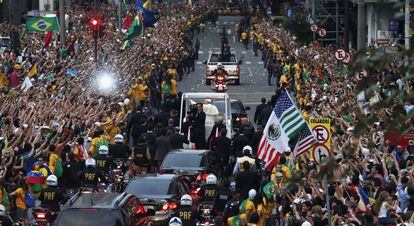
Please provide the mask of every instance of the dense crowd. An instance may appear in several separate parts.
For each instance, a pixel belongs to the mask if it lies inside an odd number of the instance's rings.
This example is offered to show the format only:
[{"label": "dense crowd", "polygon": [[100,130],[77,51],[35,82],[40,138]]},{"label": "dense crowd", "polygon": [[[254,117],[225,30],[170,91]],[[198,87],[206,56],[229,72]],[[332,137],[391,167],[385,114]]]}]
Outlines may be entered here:
[{"label": "dense crowd", "polygon": [[[197,58],[199,43],[193,36],[202,31],[208,20],[215,21],[217,16],[214,1],[205,0],[190,9],[185,3],[171,4],[159,3],[152,6],[162,13],[154,28],[147,28],[143,37],[136,38],[133,46],[121,51],[122,36],[117,29],[115,5],[102,3],[98,11],[105,27],[99,42],[99,59],[96,63],[93,56],[93,42],[87,22],[93,9],[74,5],[67,11],[70,19],[66,42],[62,46],[55,35],[49,46],[45,46],[41,34],[24,32],[24,27],[0,23],[0,35],[18,32],[19,45],[0,56],[1,119],[0,149],[2,153],[0,172],[0,202],[26,224],[32,208],[30,197],[48,203],[43,193],[44,189],[54,189],[57,184],[65,188],[96,185],[97,181],[89,181],[81,175],[90,168],[85,166],[97,165],[104,174],[111,166],[98,164],[109,158],[133,159],[129,173],[155,172],[167,153],[188,143],[187,137],[178,133],[180,94],[175,85],[194,68],[194,62]],[[354,135],[357,112],[344,113],[342,109],[356,109],[357,99],[365,106],[365,95],[356,92],[358,78],[344,70],[333,57],[333,49],[312,44],[301,46],[281,28],[270,23],[267,18],[253,12],[247,14],[238,26],[238,37],[248,49],[249,40],[256,55],[261,57],[269,76],[268,84],[276,87],[275,96],[262,98],[262,104],[257,107],[253,122],[241,118],[236,135],[231,139],[227,138],[223,119],[218,118],[209,137],[205,133],[205,109],[211,106],[209,100],[197,104],[191,127],[196,133],[190,139],[197,147],[210,149],[216,158],[212,172],[219,178],[216,194],[230,194],[225,200],[215,197],[217,215],[215,225],[234,225],[327,225],[329,220],[334,225],[390,225],[413,222],[414,200],[413,170],[414,158],[411,152],[412,147],[396,147],[387,142],[382,124],[390,115],[387,109],[378,111],[378,121],[368,126],[368,132],[358,138]],[[272,170],[264,170],[255,156],[262,133],[280,92],[285,89],[290,93],[306,120],[313,117],[330,118],[332,130],[331,149],[335,158],[327,187],[322,181],[320,173],[309,153],[299,156],[293,164],[291,152],[282,154]],[[397,61],[372,76],[381,88],[378,92],[377,99],[385,99],[394,88],[412,94],[412,83],[401,78],[402,61]],[[104,92],[96,87],[102,73],[113,75],[116,89]],[[33,86],[26,90],[21,88],[28,77]],[[326,192],[329,196],[330,218],[328,214]],[[369,109],[364,108],[366,114],[370,114]],[[132,151],[127,144],[133,144]],[[68,69],[77,73],[68,73]]]}]

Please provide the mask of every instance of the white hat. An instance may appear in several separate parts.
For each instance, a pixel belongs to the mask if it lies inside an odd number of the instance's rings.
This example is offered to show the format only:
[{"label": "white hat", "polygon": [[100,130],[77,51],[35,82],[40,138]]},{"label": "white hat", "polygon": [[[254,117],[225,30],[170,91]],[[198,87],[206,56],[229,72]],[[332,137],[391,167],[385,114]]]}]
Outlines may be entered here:
[{"label": "white hat", "polygon": [[100,122],[95,122],[94,124],[95,126],[100,127],[101,123],[100,125]]},{"label": "white hat", "polygon": [[108,146],[104,145],[101,145],[99,148],[98,152],[100,153],[98,154],[103,154],[104,155],[109,154],[109,150]]},{"label": "white hat", "polygon": [[301,226],[312,226],[312,224],[310,222],[306,221],[304,222],[303,222]]},{"label": "white hat", "polygon": [[114,137],[114,141],[118,143],[122,143],[124,139],[124,138],[122,134],[118,134]]},{"label": "white hat", "polygon": [[127,97],[126,100],[125,98],[123,102],[124,104],[125,105],[129,105],[130,101]]},{"label": "white hat", "polygon": [[118,102],[117,104],[122,107],[123,105],[124,107],[124,103],[122,102]]},{"label": "white hat", "polygon": [[254,199],[254,198],[257,194],[256,190],[255,189],[251,189],[248,194],[249,199]]}]

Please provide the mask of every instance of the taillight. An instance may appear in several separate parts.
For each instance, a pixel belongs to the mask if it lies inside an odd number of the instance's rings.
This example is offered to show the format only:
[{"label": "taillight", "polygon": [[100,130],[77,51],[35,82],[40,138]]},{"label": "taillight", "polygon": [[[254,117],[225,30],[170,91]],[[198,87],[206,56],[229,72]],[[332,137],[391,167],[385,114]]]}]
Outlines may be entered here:
[{"label": "taillight", "polygon": [[36,218],[39,219],[45,219],[46,218],[46,214],[42,212],[38,212],[40,213],[36,213]]},{"label": "taillight", "polygon": [[162,167],[160,167],[159,170],[159,174],[163,174],[164,171]]},{"label": "taillight", "polygon": [[208,73],[209,73],[209,69],[206,65],[205,72]]},{"label": "taillight", "polygon": [[236,68],[236,73],[240,73],[240,67],[238,65]]},{"label": "taillight", "polygon": [[141,205],[138,205],[136,209],[135,214],[145,214],[146,212],[145,208]]},{"label": "taillight", "polygon": [[162,210],[166,211],[175,209],[176,207],[177,209],[177,204],[173,202],[167,202],[162,206]]},{"label": "taillight", "polygon": [[199,193],[199,190],[197,189],[193,189],[195,190],[190,191],[190,195],[193,197],[197,197]]},{"label": "taillight", "polygon": [[196,181],[199,182],[205,181],[208,175],[209,174],[198,174],[197,178],[196,176]]}]

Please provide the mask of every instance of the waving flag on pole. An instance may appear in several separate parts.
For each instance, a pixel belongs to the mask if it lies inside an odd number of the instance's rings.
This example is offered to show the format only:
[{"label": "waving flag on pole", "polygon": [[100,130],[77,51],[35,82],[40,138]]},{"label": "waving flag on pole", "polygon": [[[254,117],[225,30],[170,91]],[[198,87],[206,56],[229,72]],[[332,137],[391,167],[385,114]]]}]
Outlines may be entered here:
[{"label": "waving flag on pole", "polygon": [[126,16],[122,29],[126,30],[130,28],[132,24],[132,22],[131,17],[129,13],[127,13]]},{"label": "waving flag on pole", "polygon": [[305,121],[293,103],[288,93],[283,92],[276,102],[275,107],[264,129],[257,153],[258,158],[265,162],[266,169],[271,169],[274,165],[282,153],[290,150],[289,143],[290,140],[298,135],[301,130],[307,125]]},{"label": "waving flag on pole", "polygon": [[[143,23],[145,27],[153,27],[155,23],[159,20],[159,14],[158,12],[154,12],[145,7],[149,7],[149,0],[143,5],[141,0],[137,0],[136,3],[136,11],[141,12],[142,14],[143,19]],[[147,4],[146,6],[144,5]]]},{"label": "waving flag on pole", "polygon": [[134,19],[132,24],[128,31],[127,38],[127,39],[131,39],[138,36],[142,35],[143,33],[144,28],[143,25],[141,18],[141,13],[137,13],[137,14]]}]

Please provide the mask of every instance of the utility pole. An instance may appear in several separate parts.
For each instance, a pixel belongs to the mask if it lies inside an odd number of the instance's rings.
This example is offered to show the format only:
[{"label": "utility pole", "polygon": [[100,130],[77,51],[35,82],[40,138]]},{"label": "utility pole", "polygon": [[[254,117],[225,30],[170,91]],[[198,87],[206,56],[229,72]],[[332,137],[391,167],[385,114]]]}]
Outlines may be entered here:
[{"label": "utility pole", "polygon": [[12,8],[12,4],[13,0],[9,0],[8,4],[9,2],[9,23],[12,24],[12,12],[13,12]]},{"label": "utility pole", "polygon": [[64,48],[65,40],[65,34],[66,30],[65,23],[65,1],[63,0],[59,0],[59,13],[60,31],[60,59],[62,62],[63,58],[63,54],[62,49]]},{"label": "utility pole", "polygon": [[405,0],[405,28],[404,37],[405,49],[408,50],[410,49],[410,15],[410,0]]},{"label": "utility pole", "polygon": [[122,28],[122,0],[118,0],[119,4],[118,5],[118,24],[119,34],[121,34]]},{"label": "utility pole", "polygon": [[[312,0],[312,14],[313,24],[316,24],[316,17],[315,2],[317,0]],[[316,35],[314,31],[313,33],[313,41],[317,40],[316,39]]]},{"label": "utility pole", "polygon": [[366,18],[365,5],[365,1],[363,0],[358,0],[358,4],[357,23],[357,50],[361,50],[365,48],[366,46]]},{"label": "utility pole", "polygon": [[348,50],[349,48],[349,0],[345,0],[345,5],[344,24],[344,44],[345,50]]},{"label": "utility pole", "polygon": [[339,0],[336,0],[336,4],[335,13],[336,18],[335,22],[336,28],[336,48],[337,48],[341,47],[339,45]]}]

